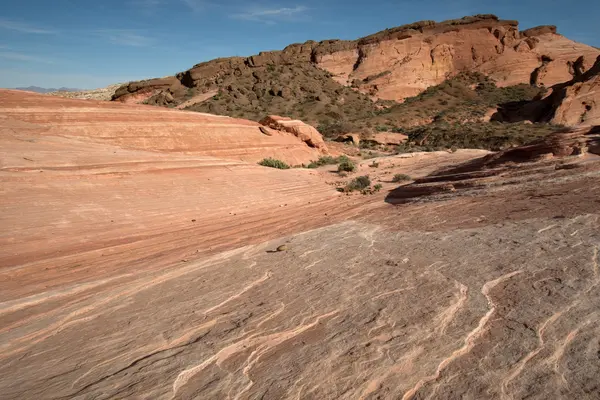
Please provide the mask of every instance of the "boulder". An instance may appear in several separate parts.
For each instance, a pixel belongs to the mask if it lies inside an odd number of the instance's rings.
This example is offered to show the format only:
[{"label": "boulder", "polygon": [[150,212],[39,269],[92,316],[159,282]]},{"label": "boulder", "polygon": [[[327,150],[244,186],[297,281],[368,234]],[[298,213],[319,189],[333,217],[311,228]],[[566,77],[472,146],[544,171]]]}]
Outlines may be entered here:
[{"label": "boulder", "polygon": [[360,134],[354,133],[349,133],[347,134],[341,135],[336,138],[336,141],[339,142],[352,143],[356,146],[360,145],[361,138],[360,140]]},{"label": "boulder", "polygon": [[309,146],[320,150],[327,153],[327,148],[321,134],[313,127],[299,120],[294,120],[290,118],[273,115],[271,115],[262,119],[259,123],[272,129],[289,132],[292,133]]}]

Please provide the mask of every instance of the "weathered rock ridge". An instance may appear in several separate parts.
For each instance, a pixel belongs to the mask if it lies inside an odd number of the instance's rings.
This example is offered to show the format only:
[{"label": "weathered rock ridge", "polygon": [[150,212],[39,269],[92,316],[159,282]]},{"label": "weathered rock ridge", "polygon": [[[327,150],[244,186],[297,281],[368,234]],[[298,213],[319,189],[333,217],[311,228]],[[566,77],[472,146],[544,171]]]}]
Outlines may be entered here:
[{"label": "weathered rock ridge", "polygon": [[[236,78],[245,74],[282,65],[310,64],[326,71],[340,84],[353,87],[376,98],[398,100],[418,94],[427,88],[463,71],[477,71],[489,75],[501,85],[512,85],[523,83],[550,86],[567,81],[590,68],[600,51],[593,47],[574,42],[556,33],[556,27],[545,26],[519,31],[517,21],[501,20],[492,15],[479,15],[445,22],[423,21],[383,31],[354,41],[330,40],[291,45],[280,51],[271,51],[248,57],[223,58],[201,63],[175,76],[130,83],[118,89],[112,99],[127,102],[147,101],[159,105],[178,105],[197,95],[220,89],[226,89]],[[283,85],[275,95],[290,96],[296,95]]]}]

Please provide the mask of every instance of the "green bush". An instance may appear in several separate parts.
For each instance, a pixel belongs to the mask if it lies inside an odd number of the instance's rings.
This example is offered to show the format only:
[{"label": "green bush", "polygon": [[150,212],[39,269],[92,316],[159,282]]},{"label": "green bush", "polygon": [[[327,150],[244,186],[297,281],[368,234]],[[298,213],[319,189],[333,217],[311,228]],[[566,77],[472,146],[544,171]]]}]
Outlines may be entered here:
[{"label": "green bush", "polygon": [[413,179],[408,175],[404,174],[403,174],[395,174],[392,180],[394,182],[398,182],[409,181]]},{"label": "green bush", "polygon": [[351,160],[347,159],[339,163],[338,170],[338,172],[351,172],[355,171],[356,167],[356,166]]},{"label": "green bush", "polygon": [[317,168],[324,165],[334,165],[349,161],[348,157],[344,155],[337,157],[328,156],[324,156],[320,157],[317,161],[313,161],[309,164],[308,164],[307,168]]},{"label": "green bush", "polygon": [[259,165],[272,168],[283,169],[289,169],[290,167],[289,165],[284,162],[280,160],[274,159],[269,157],[262,160],[258,163]]},{"label": "green bush", "polygon": [[380,184],[376,184],[373,188],[374,192],[379,192],[382,188],[383,186]]}]

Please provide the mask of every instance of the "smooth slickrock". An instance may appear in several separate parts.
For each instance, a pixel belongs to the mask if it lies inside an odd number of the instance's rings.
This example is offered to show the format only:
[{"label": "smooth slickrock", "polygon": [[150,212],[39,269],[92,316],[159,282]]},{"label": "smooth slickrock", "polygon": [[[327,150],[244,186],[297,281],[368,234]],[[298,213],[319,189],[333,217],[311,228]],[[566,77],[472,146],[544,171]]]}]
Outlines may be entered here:
[{"label": "smooth slickrock", "polygon": [[[600,395],[600,256],[600,157],[593,153],[569,156],[583,134],[589,149],[598,132],[574,132],[545,146],[539,143],[522,158],[508,152],[495,156],[480,150],[405,154],[378,160],[379,168],[370,167],[371,159],[359,162],[357,174],[368,174],[384,188],[373,195],[341,195],[332,186],[343,181],[328,168],[277,170],[235,160],[157,149],[156,138],[126,149],[110,135],[117,125],[134,124],[133,113],[155,124],[144,127],[147,138],[169,126],[169,136],[188,125],[209,121],[217,132],[229,129],[226,119],[144,107],[81,101],[24,96],[16,103],[5,102],[12,94],[0,93],[0,313],[0,391],[2,399],[102,399],[125,398],[164,399],[483,399],[598,399]],[[396,206],[390,204],[394,191],[426,185],[448,185],[449,190]],[[395,173],[408,173],[417,184],[393,183]],[[258,124],[235,122],[259,131]]]}]

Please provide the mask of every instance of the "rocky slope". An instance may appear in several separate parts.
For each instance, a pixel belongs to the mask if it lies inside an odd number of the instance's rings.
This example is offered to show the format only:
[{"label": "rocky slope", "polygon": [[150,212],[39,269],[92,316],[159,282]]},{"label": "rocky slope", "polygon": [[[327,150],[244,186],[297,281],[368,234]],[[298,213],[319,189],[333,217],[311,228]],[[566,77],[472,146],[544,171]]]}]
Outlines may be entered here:
[{"label": "rocky slope", "polygon": [[[222,92],[233,91],[241,103],[258,101],[267,95],[273,102],[288,97],[310,97],[319,101],[318,96],[327,95],[313,85],[328,77],[341,85],[335,89],[335,99],[326,99],[325,104],[344,102],[349,95],[342,89],[351,86],[373,98],[400,100],[418,94],[427,88],[463,71],[476,71],[489,75],[501,85],[532,84],[549,86],[567,81],[580,72],[587,70],[600,53],[598,49],[572,41],[556,33],[556,27],[548,26],[519,31],[517,21],[500,20],[492,15],[479,15],[439,23],[424,21],[391,29],[353,41],[330,40],[291,45],[281,51],[266,52],[246,58],[239,57],[219,59],[199,64],[189,70],[172,77],[130,83],[117,90],[113,99],[121,101],[145,101],[160,105],[179,104],[192,98],[214,90]],[[304,84],[287,84],[286,74],[301,74],[309,77]],[[241,79],[252,83],[242,91],[235,84]],[[277,73],[275,77],[269,78],[269,73]],[[319,69],[330,75],[318,74]]]},{"label": "rocky slope", "polygon": [[274,157],[292,164],[307,163],[328,152],[319,133],[299,121],[295,123],[310,132],[311,136],[306,137],[300,132],[272,129],[255,122],[214,115],[164,109],[141,105],[127,105],[111,102],[89,101],[63,98],[9,90],[0,90],[0,110],[3,123],[15,125],[15,129],[34,134],[68,137],[84,141],[118,146],[129,149],[211,156],[255,162],[266,157]]},{"label": "rocky slope", "polygon": [[[0,266],[0,390],[3,399],[213,398],[264,399],[370,399],[473,398],[598,399],[600,335],[600,217],[598,205],[600,156],[574,149],[596,143],[596,131],[577,131],[493,156],[484,151],[437,152],[388,157],[376,168],[360,163],[358,175],[368,170],[385,188],[371,196],[339,194],[330,184],[340,179],[326,169],[281,171],[233,160],[173,150],[190,125],[203,136],[202,123],[212,125],[211,142],[217,143],[221,130],[226,139],[233,120],[154,108],[0,92]],[[401,191],[429,184],[454,186],[443,193],[423,191],[408,204],[392,205]],[[237,136],[253,135],[259,125],[236,120]],[[402,172],[411,175],[415,183],[392,183],[391,175]]]}]

